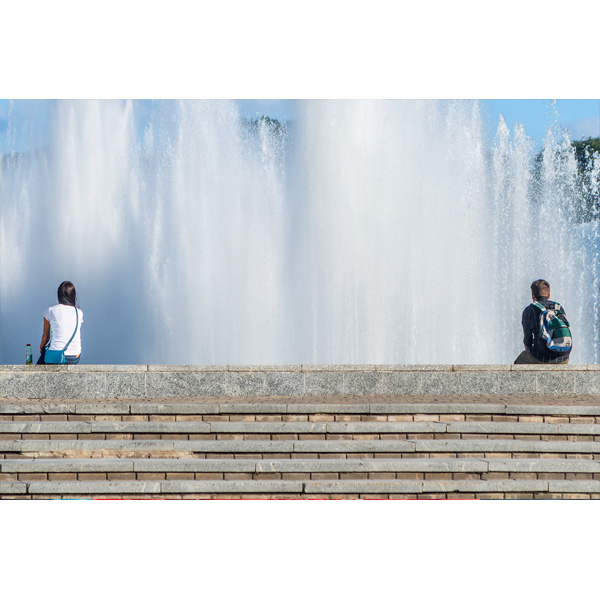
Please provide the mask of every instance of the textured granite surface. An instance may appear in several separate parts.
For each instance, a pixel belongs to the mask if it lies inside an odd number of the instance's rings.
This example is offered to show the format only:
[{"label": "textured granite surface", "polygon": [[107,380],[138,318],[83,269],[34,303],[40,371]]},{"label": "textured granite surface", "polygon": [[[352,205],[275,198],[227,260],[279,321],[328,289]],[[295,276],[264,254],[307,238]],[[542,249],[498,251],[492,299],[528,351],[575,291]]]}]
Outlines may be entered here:
[{"label": "textured granite surface", "polygon": [[484,396],[488,397],[539,396],[549,397],[600,396],[600,365],[534,365],[301,365],[285,366],[129,365],[80,365],[24,366],[0,365],[0,398],[66,400],[212,398],[261,398],[280,397],[313,399],[324,397],[390,397],[405,396],[427,398],[439,397],[456,398]]}]

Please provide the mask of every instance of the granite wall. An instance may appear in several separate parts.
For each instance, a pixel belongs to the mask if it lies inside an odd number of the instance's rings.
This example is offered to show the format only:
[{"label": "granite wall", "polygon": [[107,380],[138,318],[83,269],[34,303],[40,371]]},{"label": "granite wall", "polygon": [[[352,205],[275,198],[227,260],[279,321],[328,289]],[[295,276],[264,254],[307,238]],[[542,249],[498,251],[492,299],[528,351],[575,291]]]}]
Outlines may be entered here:
[{"label": "granite wall", "polygon": [[339,396],[475,396],[516,396],[591,395],[600,394],[600,365],[531,366],[527,365],[421,365],[416,366],[368,365],[215,366],[191,365],[61,365],[57,366],[0,366],[0,398],[97,399],[123,398],[142,399],[178,397],[262,397],[277,396],[300,397]]}]

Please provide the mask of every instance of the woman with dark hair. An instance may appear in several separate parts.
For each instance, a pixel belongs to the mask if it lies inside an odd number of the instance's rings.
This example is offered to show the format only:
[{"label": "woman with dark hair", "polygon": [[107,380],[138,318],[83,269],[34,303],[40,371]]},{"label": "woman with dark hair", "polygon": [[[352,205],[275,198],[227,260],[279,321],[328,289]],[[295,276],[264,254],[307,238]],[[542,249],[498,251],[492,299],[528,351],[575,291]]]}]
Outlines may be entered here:
[{"label": "woman with dark hair", "polygon": [[77,305],[76,288],[70,281],[63,281],[57,289],[58,304],[50,307],[44,312],[43,332],[40,345],[40,357],[37,364],[45,364],[44,357],[46,350],[64,351],[66,365],[79,363],[81,352],[81,326],[83,322],[83,312]]}]

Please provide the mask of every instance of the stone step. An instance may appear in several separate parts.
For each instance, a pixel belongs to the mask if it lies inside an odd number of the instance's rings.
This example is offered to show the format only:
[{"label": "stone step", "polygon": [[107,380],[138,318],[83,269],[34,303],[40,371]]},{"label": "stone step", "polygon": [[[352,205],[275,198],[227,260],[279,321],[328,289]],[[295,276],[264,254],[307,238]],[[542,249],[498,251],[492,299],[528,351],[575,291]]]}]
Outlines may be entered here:
[{"label": "stone step", "polygon": [[506,474],[523,473],[535,476],[540,473],[600,475],[600,460],[554,459],[398,459],[381,458],[377,459],[282,459],[278,460],[224,459],[101,459],[17,459],[5,460],[0,463],[0,474],[63,473],[248,473],[258,474],[289,473],[389,473],[399,475],[405,473],[444,473],[459,476],[466,473],[472,474],[501,473]]},{"label": "stone step", "polygon": [[397,454],[403,457],[413,454],[477,454],[482,456],[499,453],[511,455],[533,454],[537,455],[552,454],[569,456],[578,455],[588,455],[593,458],[600,457],[600,442],[517,440],[461,439],[367,440],[288,440],[284,441],[262,440],[201,440],[195,441],[161,440],[28,440],[0,441],[0,458],[8,459],[18,455],[30,457],[73,456],[77,454],[84,456],[108,455],[120,456],[130,454],[150,454],[165,457],[165,452],[175,458],[187,455],[214,455],[233,454],[287,455],[292,456],[306,454],[341,454],[346,456],[354,454]]},{"label": "stone step", "polygon": [[119,433],[194,434],[228,433],[241,434],[348,434],[393,434],[397,433],[458,434],[508,435],[583,436],[600,436],[600,424],[560,424],[521,422],[477,421],[478,422],[402,421],[373,422],[369,421],[345,422],[265,422],[243,421],[233,422],[171,421],[7,421],[0,423],[0,435],[33,433],[38,434],[87,434],[102,433],[115,434]]},{"label": "stone step", "polygon": [[567,497],[600,498],[600,481],[510,480],[426,481],[368,480],[307,480],[293,481],[273,480],[257,481],[253,480],[235,481],[195,481],[62,481],[0,482],[0,498],[39,497],[206,497],[321,497],[416,497],[430,496],[437,497],[461,497],[536,498]]},{"label": "stone step", "polygon": [[454,402],[447,399],[429,402],[330,401],[316,398],[311,401],[196,401],[0,402],[0,498],[122,497],[193,498],[268,497],[313,498],[406,497],[546,498],[600,497],[600,436],[600,406],[517,404],[497,402]]},{"label": "stone step", "polygon": [[228,439],[288,441],[303,440],[351,440],[370,439],[393,440],[438,439],[478,439],[600,442],[600,424],[561,424],[514,422],[444,422],[434,421],[404,422],[400,421],[384,422],[253,422],[149,421],[9,421],[0,423],[0,441],[94,439],[207,441]]}]

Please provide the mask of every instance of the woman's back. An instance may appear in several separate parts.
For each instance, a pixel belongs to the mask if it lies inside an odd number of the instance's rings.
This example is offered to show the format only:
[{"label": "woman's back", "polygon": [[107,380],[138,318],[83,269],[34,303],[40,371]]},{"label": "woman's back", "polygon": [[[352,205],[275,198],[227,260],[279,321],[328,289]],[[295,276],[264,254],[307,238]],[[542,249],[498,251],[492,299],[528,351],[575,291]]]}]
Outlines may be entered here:
[{"label": "woman's back", "polygon": [[[50,350],[63,350],[74,332],[76,323],[75,311],[75,307],[63,304],[57,304],[48,308],[44,313],[44,317],[50,324]],[[83,322],[83,313],[81,309],[77,309],[77,315],[79,320],[77,330],[75,336],[65,351],[65,355],[76,356],[81,353],[81,326]]]}]

